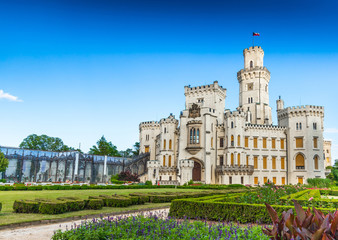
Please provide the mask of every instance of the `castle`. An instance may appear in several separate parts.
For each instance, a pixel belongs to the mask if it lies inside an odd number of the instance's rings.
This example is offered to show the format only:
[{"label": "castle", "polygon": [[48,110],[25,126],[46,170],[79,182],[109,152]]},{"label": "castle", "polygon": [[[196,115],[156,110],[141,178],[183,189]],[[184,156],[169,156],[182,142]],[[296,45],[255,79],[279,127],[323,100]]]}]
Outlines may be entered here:
[{"label": "castle", "polygon": [[282,98],[276,101],[277,109],[278,125],[272,125],[272,119],[271,108],[269,104],[269,91],[270,71],[263,65],[264,51],[259,45],[244,50],[244,68],[237,73],[237,79],[239,83],[239,105],[235,111],[225,110],[226,90],[216,81],[209,85],[193,87],[184,86],[185,100],[185,109],[180,113],[180,122],[172,115],[159,121],[142,122],[139,126],[140,152],[151,154],[147,166],[148,170],[143,180],[149,180],[155,183],[159,181],[163,184],[184,184],[191,180],[208,184],[245,184],[256,185],[271,181],[278,185],[289,184],[306,183],[306,178],[325,178],[325,169],[323,155],[323,148],[324,142],[323,135],[324,107],[311,105],[285,108]]}]

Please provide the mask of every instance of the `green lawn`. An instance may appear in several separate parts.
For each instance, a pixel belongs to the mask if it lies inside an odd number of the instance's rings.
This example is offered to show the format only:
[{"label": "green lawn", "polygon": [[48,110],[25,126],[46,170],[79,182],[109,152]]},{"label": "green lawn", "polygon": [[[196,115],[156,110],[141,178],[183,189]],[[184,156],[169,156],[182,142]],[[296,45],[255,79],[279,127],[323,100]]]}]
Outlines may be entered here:
[{"label": "green lawn", "polygon": [[144,205],[134,205],[124,208],[117,208],[105,207],[100,210],[87,210],[71,212],[57,215],[28,214],[13,213],[13,209],[12,207],[15,200],[24,199],[46,198],[55,199],[58,197],[67,196],[75,196],[84,199],[88,199],[88,196],[104,194],[110,195],[117,194],[127,194],[135,192],[184,192],[203,191],[198,189],[169,189],[164,188],[162,189],[107,189],[101,190],[97,189],[91,190],[54,190],[32,191],[0,191],[0,201],[2,204],[2,210],[0,213],[0,225],[5,225],[13,223],[19,223],[40,220],[56,219],[77,216],[84,216],[92,214],[101,214],[118,212],[132,210],[160,207],[166,207],[170,206],[170,203],[155,203],[157,204],[148,203]]}]

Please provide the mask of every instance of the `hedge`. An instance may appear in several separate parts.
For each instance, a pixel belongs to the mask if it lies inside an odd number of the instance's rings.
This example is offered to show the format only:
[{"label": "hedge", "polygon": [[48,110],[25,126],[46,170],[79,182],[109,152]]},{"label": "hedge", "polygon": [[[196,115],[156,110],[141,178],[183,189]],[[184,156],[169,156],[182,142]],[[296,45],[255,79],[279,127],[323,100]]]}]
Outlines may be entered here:
[{"label": "hedge", "polygon": [[[266,210],[266,206],[262,204],[247,204],[243,203],[221,202],[216,202],[212,200],[200,201],[192,199],[179,199],[171,201],[169,216],[178,218],[201,219],[209,220],[214,221],[233,221],[241,223],[271,223],[271,219],[270,216]],[[290,206],[272,205],[279,215],[283,212],[295,207]],[[336,209],[319,208],[323,213],[334,212]]]},{"label": "hedge", "polygon": [[104,203],[102,199],[87,199],[89,200],[85,200],[85,208],[87,209],[91,209],[95,210],[102,209],[102,208],[104,205]]},{"label": "hedge", "polygon": [[0,201],[0,212],[2,209],[2,203]]},{"label": "hedge", "polygon": [[15,200],[13,206],[13,208],[14,212],[19,213],[39,213],[39,207],[40,203],[38,201],[30,200]]}]

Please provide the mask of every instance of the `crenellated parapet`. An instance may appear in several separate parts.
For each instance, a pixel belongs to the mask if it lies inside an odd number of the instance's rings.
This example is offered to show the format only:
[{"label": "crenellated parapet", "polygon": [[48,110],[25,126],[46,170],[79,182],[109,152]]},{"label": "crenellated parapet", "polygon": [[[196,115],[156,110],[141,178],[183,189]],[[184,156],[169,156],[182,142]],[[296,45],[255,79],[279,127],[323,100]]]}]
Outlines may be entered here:
[{"label": "crenellated parapet", "polygon": [[242,69],[237,72],[237,78],[239,82],[246,80],[250,80],[258,78],[266,79],[269,80],[270,78],[270,73],[266,67],[265,67],[255,66],[257,67]]},{"label": "crenellated parapet", "polygon": [[161,124],[173,124],[178,125],[178,123],[179,123],[177,119],[175,119],[175,116],[171,114],[170,113],[169,117],[161,119],[159,122]]},{"label": "crenellated parapet", "polygon": [[219,85],[218,82],[219,81],[214,81],[214,83],[213,84],[198,86],[194,87],[186,86],[184,88],[185,92],[185,96],[192,95],[198,95],[198,94],[202,95],[209,92],[217,92],[217,93],[225,98],[226,96],[226,89]]},{"label": "crenellated parapet", "polygon": [[307,105],[303,106],[296,106],[290,107],[283,109],[279,110],[277,114],[278,114],[278,119],[280,120],[291,117],[307,116],[324,117],[324,107],[322,106]]},{"label": "crenellated parapet", "polygon": [[242,111],[228,111],[226,112],[225,113],[225,117],[228,118],[246,118],[246,113]]},{"label": "crenellated parapet", "polygon": [[270,125],[256,124],[246,123],[245,126],[245,130],[261,130],[278,131],[282,131],[284,132],[287,128],[282,126],[274,125]]},{"label": "crenellated parapet", "polygon": [[148,121],[144,122],[141,122],[139,125],[139,130],[141,131],[143,129],[151,129],[160,128],[160,122],[156,121]]}]

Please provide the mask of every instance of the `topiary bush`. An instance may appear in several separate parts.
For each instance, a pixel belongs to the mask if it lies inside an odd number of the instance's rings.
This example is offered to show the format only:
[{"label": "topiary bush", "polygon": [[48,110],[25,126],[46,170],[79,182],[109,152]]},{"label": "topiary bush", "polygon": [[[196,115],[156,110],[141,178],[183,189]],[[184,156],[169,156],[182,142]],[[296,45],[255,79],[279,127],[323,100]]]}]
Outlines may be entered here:
[{"label": "topiary bush", "polygon": [[104,205],[104,203],[102,199],[87,199],[89,200],[85,200],[85,209],[91,209],[95,210],[102,209]]},{"label": "topiary bush", "polygon": [[39,208],[39,213],[44,214],[59,214],[67,212],[68,210],[67,202],[63,201],[59,201],[55,200],[57,201],[43,202],[41,202]]},{"label": "topiary bush", "polygon": [[15,200],[13,205],[13,209],[15,213],[39,213],[39,208],[40,204],[38,201],[32,200]]}]

